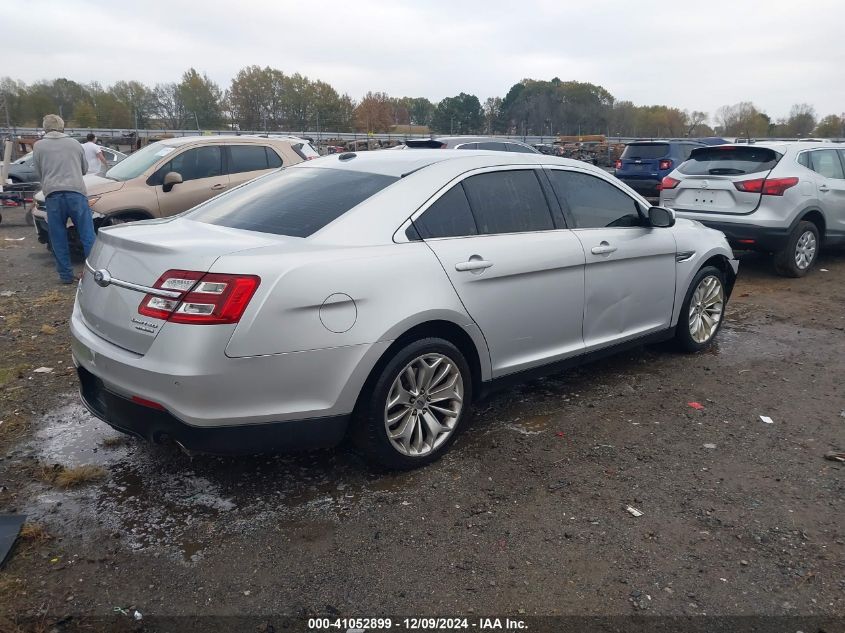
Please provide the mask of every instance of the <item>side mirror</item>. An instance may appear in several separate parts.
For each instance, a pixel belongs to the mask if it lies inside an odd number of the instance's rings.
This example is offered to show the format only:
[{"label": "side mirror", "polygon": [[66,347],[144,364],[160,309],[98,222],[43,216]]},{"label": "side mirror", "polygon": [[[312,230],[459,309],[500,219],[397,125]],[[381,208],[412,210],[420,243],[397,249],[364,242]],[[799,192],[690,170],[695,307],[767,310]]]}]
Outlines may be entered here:
[{"label": "side mirror", "polygon": [[182,176],[177,172],[169,172],[165,174],[163,181],[163,191],[167,192],[171,191],[174,185],[184,182]]},{"label": "side mirror", "polygon": [[666,228],[674,226],[676,218],[675,213],[672,209],[656,206],[651,206],[648,211],[649,222],[652,227],[661,228]]}]

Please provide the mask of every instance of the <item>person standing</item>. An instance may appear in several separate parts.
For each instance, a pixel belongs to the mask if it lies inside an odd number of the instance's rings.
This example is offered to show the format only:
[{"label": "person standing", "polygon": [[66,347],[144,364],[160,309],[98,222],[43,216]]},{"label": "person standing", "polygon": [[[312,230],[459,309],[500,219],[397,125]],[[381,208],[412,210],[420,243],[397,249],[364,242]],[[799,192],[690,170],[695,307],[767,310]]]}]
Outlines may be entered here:
[{"label": "person standing", "polygon": [[71,264],[67,233],[67,220],[71,220],[77,231],[87,259],[95,240],[92,213],[88,205],[83,176],[87,171],[88,165],[82,145],[64,133],[64,120],[57,115],[49,114],[43,118],[44,137],[33,146],[33,165],[46,199],[49,238],[61,284],[71,284],[77,280]]},{"label": "person standing", "polygon": [[101,148],[96,142],[96,137],[92,132],[87,135],[87,142],[82,145],[88,166],[87,174],[92,175],[99,175],[108,165]]}]

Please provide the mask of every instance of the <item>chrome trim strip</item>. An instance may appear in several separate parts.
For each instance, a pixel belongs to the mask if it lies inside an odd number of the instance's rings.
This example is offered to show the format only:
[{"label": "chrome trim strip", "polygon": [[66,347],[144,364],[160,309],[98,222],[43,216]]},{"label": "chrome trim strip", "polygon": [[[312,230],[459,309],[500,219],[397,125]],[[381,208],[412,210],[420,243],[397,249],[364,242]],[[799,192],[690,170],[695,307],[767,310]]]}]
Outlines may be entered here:
[{"label": "chrome trim strip", "polygon": [[[174,299],[178,299],[182,297],[182,293],[175,291],[153,288],[133,283],[110,277],[109,280],[109,285],[113,285],[127,289],[164,298]],[[85,264],[87,270],[93,274],[97,272],[86,259]]]}]

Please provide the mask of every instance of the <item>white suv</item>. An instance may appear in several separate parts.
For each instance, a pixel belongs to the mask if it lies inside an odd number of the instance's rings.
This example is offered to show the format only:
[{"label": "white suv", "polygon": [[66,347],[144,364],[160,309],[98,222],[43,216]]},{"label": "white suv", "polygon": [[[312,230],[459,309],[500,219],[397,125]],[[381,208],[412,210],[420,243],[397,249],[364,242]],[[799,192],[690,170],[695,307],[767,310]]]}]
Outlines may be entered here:
[{"label": "white suv", "polygon": [[748,145],[731,144],[694,149],[689,159],[663,179],[659,204],[675,209],[678,216],[697,220],[708,226],[723,231],[734,248],[772,252],[777,271],[785,276],[799,277],[805,275],[816,261],[820,247],[845,243],[845,150],[832,143],[773,142]]}]

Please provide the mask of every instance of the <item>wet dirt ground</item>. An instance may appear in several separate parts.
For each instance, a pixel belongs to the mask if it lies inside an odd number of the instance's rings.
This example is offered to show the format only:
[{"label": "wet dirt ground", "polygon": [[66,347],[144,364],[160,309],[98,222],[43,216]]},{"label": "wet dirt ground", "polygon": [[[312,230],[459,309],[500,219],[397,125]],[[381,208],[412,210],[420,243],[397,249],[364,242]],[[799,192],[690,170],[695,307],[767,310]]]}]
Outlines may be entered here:
[{"label": "wet dirt ground", "polygon": [[[442,461],[418,471],[398,475],[370,470],[349,447],[300,455],[233,458],[187,457],[173,447],[153,446],[122,436],[91,417],[77,402],[66,327],[75,289],[57,285],[50,255],[18,218],[10,214],[0,226],[0,475],[0,511],[25,513],[39,536],[19,540],[0,576],[0,630],[61,630],[90,616],[175,615],[411,615],[532,614],[791,615],[845,616],[845,464],[824,460],[824,453],[845,448],[845,253],[827,253],[811,276],[797,281],[775,277],[766,258],[746,253],[719,343],[706,353],[691,357],[651,346],[502,392],[478,404],[469,427]],[[71,489],[57,488],[43,473],[55,466],[99,465],[105,476]],[[636,518],[625,510],[630,505],[644,513]]]}]

